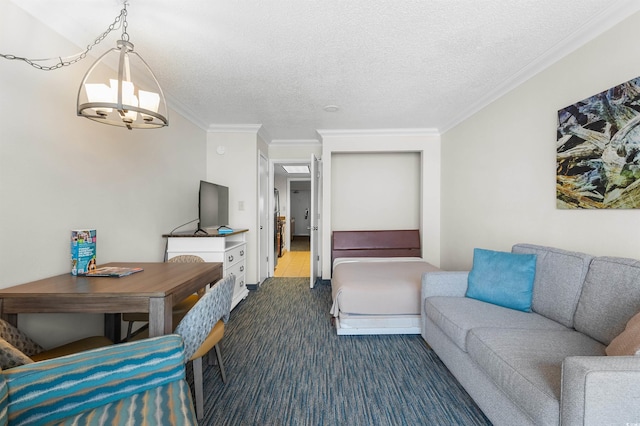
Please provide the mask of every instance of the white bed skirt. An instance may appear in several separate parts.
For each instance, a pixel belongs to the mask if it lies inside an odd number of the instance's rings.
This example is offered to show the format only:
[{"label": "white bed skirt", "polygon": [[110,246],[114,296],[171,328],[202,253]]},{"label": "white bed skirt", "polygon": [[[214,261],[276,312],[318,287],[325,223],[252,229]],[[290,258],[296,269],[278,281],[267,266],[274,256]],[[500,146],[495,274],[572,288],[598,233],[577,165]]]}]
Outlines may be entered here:
[{"label": "white bed skirt", "polygon": [[421,334],[421,319],[420,315],[386,316],[381,315],[371,316],[363,316],[358,315],[346,317],[335,317],[335,324],[338,335],[368,335],[391,334]]}]

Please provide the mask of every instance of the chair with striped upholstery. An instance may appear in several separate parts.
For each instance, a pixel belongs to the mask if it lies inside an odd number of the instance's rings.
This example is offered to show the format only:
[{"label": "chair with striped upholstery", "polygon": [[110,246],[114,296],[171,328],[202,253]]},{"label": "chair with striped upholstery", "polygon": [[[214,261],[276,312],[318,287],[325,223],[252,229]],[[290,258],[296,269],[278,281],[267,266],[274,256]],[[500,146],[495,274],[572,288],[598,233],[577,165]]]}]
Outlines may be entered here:
[{"label": "chair with striped upholstery", "polygon": [[224,325],[229,319],[236,276],[232,273],[212,286],[191,310],[185,316],[175,329],[175,333],[181,335],[184,341],[185,351],[185,362],[191,361],[193,368],[194,385],[197,419],[201,420],[204,414],[203,391],[202,357],[208,354],[210,362],[212,357],[211,348],[215,350],[223,382],[226,380],[220,349],[218,344],[224,335]]},{"label": "chair with striped upholstery", "polygon": [[38,425],[45,424],[68,425],[127,424],[162,425],[197,425],[193,403],[185,375],[184,349],[181,337],[176,335],[167,335],[149,339],[110,346],[48,360],[23,365],[0,372],[0,425]]}]

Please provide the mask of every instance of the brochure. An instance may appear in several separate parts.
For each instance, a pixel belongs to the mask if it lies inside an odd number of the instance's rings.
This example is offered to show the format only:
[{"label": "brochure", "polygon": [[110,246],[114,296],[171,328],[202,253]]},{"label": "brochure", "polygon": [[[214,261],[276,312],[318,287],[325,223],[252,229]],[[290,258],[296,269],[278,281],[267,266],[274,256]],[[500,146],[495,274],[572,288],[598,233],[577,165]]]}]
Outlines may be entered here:
[{"label": "brochure", "polygon": [[96,268],[96,229],[84,229],[80,230],[71,230],[71,275],[84,275],[89,271]]}]

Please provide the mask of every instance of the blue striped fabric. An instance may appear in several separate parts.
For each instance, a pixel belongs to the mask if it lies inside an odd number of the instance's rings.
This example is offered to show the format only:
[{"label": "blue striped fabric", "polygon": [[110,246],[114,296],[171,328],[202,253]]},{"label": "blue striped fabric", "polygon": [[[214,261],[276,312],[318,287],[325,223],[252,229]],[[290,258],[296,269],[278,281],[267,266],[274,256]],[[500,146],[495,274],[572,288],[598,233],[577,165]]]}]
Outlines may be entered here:
[{"label": "blue striped fabric", "polygon": [[191,394],[187,383],[183,381],[178,381],[137,394],[128,397],[81,413],[56,424],[72,426],[117,425],[195,425],[197,420],[185,414],[191,413]]},{"label": "blue striped fabric", "polygon": [[[12,425],[29,425],[56,422],[92,410],[113,414],[130,414],[118,411],[124,406],[134,413],[148,414],[141,407],[152,406],[158,420],[174,415],[179,416],[184,424],[195,423],[190,393],[186,391],[186,396],[179,396],[185,390],[177,385],[185,379],[182,338],[172,335],[117,345],[17,367],[3,372],[9,391],[9,420]],[[155,392],[159,392],[158,398],[166,403],[160,404],[150,396]],[[165,420],[156,422],[146,417],[145,424],[162,424]],[[104,422],[89,424],[114,424]]]},{"label": "blue striped fabric", "polygon": [[0,426],[4,426],[8,424],[8,388],[7,383],[4,377],[0,376]]}]

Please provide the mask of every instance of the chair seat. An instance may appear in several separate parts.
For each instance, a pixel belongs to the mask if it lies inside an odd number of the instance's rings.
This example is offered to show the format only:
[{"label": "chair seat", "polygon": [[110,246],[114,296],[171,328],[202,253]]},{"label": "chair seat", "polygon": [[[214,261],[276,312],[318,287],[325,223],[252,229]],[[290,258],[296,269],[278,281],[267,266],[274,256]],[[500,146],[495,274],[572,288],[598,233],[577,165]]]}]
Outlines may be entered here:
[{"label": "chair seat", "polygon": [[35,362],[59,357],[102,347],[113,345],[113,342],[105,336],[93,336],[69,343],[49,350],[47,350],[31,356],[29,357]]},{"label": "chair seat", "polygon": [[224,335],[224,322],[220,319],[215,325],[205,340],[198,349],[192,356],[190,359],[191,361],[198,358],[202,357],[206,354],[216,345],[220,342]]}]

